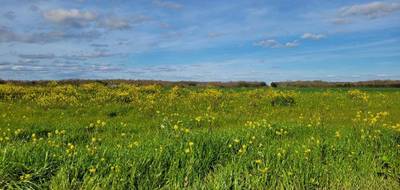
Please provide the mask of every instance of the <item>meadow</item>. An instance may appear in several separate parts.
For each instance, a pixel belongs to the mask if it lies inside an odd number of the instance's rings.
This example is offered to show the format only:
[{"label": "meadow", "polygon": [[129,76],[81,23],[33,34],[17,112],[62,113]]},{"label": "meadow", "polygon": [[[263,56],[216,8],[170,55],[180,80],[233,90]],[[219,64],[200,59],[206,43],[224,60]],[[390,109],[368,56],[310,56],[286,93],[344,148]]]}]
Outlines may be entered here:
[{"label": "meadow", "polygon": [[0,189],[400,189],[400,89],[388,88],[351,88],[268,88],[166,87],[155,85],[141,85],[123,84],[108,86],[93,82],[74,85],[51,83],[38,85],[0,84]]}]

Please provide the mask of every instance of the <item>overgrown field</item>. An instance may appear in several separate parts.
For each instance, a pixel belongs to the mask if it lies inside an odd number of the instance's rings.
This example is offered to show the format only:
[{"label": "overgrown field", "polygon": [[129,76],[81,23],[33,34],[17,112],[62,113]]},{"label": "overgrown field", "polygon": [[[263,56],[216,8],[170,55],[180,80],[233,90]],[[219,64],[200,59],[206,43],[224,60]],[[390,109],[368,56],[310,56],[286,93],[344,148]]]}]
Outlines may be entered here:
[{"label": "overgrown field", "polygon": [[138,87],[130,85],[106,86],[96,83],[73,85],[59,85],[54,82],[47,85],[22,86],[7,84],[0,85],[0,189],[155,189],[159,188],[170,189],[400,189],[400,89],[288,89],[256,88],[170,88],[151,85]]}]

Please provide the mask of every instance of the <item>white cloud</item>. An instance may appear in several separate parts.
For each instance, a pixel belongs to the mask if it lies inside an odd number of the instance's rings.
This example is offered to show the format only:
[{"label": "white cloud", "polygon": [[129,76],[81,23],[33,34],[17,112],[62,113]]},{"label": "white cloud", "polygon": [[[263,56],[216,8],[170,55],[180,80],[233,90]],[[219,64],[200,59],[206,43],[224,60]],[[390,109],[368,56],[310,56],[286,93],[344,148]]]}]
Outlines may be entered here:
[{"label": "white cloud", "polygon": [[281,44],[277,41],[273,39],[267,39],[265,40],[261,40],[255,43],[256,46],[268,47],[272,48],[276,48],[281,46]]},{"label": "white cloud", "polygon": [[301,37],[303,39],[318,40],[319,40],[326,37],[325,35],[321,34],[308,33],[304,33]]},{"label": "white cloud", "polygon": [[343,7],[339,10],[339,14],[341,17],[354,16],[365,16],[371,19],[372,19],[380,17],[385,16],[393,12],[398,11],[400,10],[400,4],[398,3],[393,3],[383,2],[375,1],[377,2],[373,2],[364,4],[360,4],[349,6]]},{"label": "white cloud", "polygon": [[64,9],[53,9],[55,10],[50,10],[43,13],[43,17],[47,20],[54,23],[63,24],[68,24],[76,26],[82,26],[89,22],[96,21],[97,17],[96,13],[89,11],[83,11],[76,9],[68,9],[70,10]]},{"label": "white cloud", "polygon": [[76,9],[53,9],[55,10],[50,10],[43,13],[43,16],[46,20],[63,26],[66,25],[74,27],[91,27],[95,26],[99,28],[104,28],[114,30],[119,30],[130,29],[134,25],[143,23],[151,20],[151,18],[143,15],[139,15],[128,18],[122,18],[117,16],[111,15],[105,15],[99,14],[95,12],[89,11],[84,11]]},{"label": "white cloud", "polygon": [[254,45],[259,46],[271,48],[291,48],[296,47],[300,45],[298,41],[299,40],[295,40],[291,42],[287,42],[283,44],[277,41],[278,40],[270,39],[264,39],[266,40],[261,40],[255,43]]},{"label": "white cloud", "polygon": [[285,46],[289,48],[296,47],[300,45],[298,41],[297,40],[293,40],[295,41],[285,43]]}]

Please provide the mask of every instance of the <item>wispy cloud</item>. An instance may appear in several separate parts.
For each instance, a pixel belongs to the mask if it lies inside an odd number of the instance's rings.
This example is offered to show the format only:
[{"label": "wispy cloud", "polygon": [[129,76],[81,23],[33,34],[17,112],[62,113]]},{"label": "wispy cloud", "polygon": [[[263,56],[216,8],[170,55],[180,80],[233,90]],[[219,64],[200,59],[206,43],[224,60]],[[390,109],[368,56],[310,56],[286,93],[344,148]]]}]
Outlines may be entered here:
[{"label": "wispy cloud", "polygon": [[131,26],[128,20],[116,17],[109,17],[111,18],[106,18],[98,22],[98,26],[110,29],[114,29],[121,30],[130,29],[131,27]]},{"label": "wispy cloud", "polygon": [[348,24],[352,22],[349,18],[335,18],[331,20],[333,21],[332,22],[335,24],[341,25],[344,24]]},{"label": "wispy cloud", "polygon": [[54,59],[55,57],[55,55],[53,54],[21,54],[17,56],[24,59]]},{"label": "wispy cloud", "polygon": [[286,42],[285,45],[285,47],[292,48],[292,47],[296,47],[300,45],[298,41],[296,40],[295,40],[291,42]]},{"label": "wispy cloud", "polygon": [[72,60],[84,60],[102,58],[115,56],[121,54],[111,53],[110,52],[103,50],[99,50],[101,51],[87,52],[81,52],[69,54],[59,55],[55,55],[51,53],[47,54],[19,54],[18,57],[24,60],[53,60],[57,59]]},{"label": "wispy cloud", "polygon": [[365,17],[369,19],[375,19],[377,18],[386,16],[397,11],[400,11],[400,4],[398,3],[392,3],[380,1],[374,1],[376,2],[372,2],[363,4],[357,4],[350,6],[346,6],[339,9],[338,13],[340,18],[349,17],[347,18],[358,17]]},{"label": "wispy cloud", "polygon": [[326,37],[326,36],[322,34],[309,33],[305,33],[300,37],[303,39],[319,40]]},{"label": "wispy cloud", "polygon": [[9,20],[14,20],[16,17],[16,13],[13,11],[8,11],[2,15],[4,16],[4,17]]},{"label": "wispy cloud", "polygon": [[44,18],[49,21],[57,24],[68,25],[77,26],[75,27],[80,27],[84,26],[89,23],[96,20],[98,15],[94,12],[90,11],[83,11],[76,9],[55,9],[53,10],[49,10],[44,12],[43,15]]},{"label": "wispy cloud", "polygon": [[[341,76],[343,68],[349,65],[364,64],[361,69],[376,72],[370,65],[384,63],[392,64],[378,72],[390,74],[399,69],[398,62],[400,56],[398,42],[382,43],[398,35],[400,26],[398,22],[400,15],[398,0],[367,1],[353,0],[336,2],[299,0],[292,5],[285,1],[243,1],[237,0],[205,1],[160,0],[142,1],[89,1],[74,0],[70,1],[52,0],[4,0],[0,14],[0,53],[3,70],[6,66],[9,70],[1,72],[1,76],[11,76],[15,78],[70,77],[129,78],[188,79],[212,79],[219,80],[264,78],[268,75],[285,79],[287,74],[299,77],[317,74],[304,70],[306,64],[307,68],[332,69],[330,75]],[[355,70],[349,69],[348,73],[357,74]],[[372,41],[380,43],[369,45]],[[257,67],[251,64],[257,62]],[[328,75],[324,72],[322,78]]]},{"label": "wispy cloud", "polygon": [[91,45],[90,43],[90,46],[98,48],[105,48],[110,46],[107,44],[96,43],[92,43]]},{"label": "wispy cloud", "polygon": [[253,44],[256,46],[258,46],[270,48],[291,48],[298,47],[300,44],[299,40],[300,41],[301,39],[308,40],[319,40],[326,37],[326,36],[322,34],[310,33],[304,33],[304,34],[300,36],[300,39],[296,39],[292,41],[284,42],[283,43],[278,41],[274,39],[268,39],[260,40]]},{"label": "wispy cloud", "polygon": [[182,5],[178,3],[168,1],[160,0],[154,0],[153,3],[154,4],[157,6],[164,8],[171,9],[179,10],[179,9],[183,8],[183,5]]},{"label": "wispy cloud", "polygon": [[256,46],[268,47],[272,48],[276,48],[281,47],[281,44],[277,41],[273,39],[264,39],[266,40],[261,40],[255,43]]},{"label": "wispy cloud", "polygon": [[67,40],[89,40],[97,38],[101,35],[99,32],[95,31],[72,32],[70,31],[55,31],[35,33],[17,33],[9,28],[2,26],[0,26],[0,43],[14,42],[31,43],[40,43],[40,44],[60,41]]},{"label": "wispy cloud", "polygon": [[301,44],[297,41],[299,40],[296,40],[288,42],[282,43],[274,39],[264,39],[266,40],[261,40],[254,43],[255,46],[259,46],[269,48],[293,48],[298,46]]},{"label": "wispy cloud", "polygon": [[4,26],[0,26],[0,43],[3,42],[9,42],[18,40],[18,36],[10,29],[9,28]]},{"label": "wispy cloud", "polygon": [[226,33],[220,32],[209,32],[207,35],[208,38],[216,38],[221,37],[225,35],[226,35]]},{"label": "wispy cloud", "polygon": [[103,14],[99,12],[83,10],[73,9],[51,9],[53,10],[44,11],[43,16],[46,21],[56,24],[61,27],[65,27],[66,26],[74,28],[96,28],[114,30],[123,30],[132,29],[133,25],[137,25],[152,20],[149,16],[139,14],[134,16],[124,17],[117,16],[113,14],[109,15]]},{"label": "wispy cloud", "polygon": [[82,52],[75,54],[66,55],[60,56],[58,57],[68,60],[82,60],[93,59],[100,58],[109,57],[117,55],[118,54],[108,52],[106,51],[96,51],[94,52]]}]

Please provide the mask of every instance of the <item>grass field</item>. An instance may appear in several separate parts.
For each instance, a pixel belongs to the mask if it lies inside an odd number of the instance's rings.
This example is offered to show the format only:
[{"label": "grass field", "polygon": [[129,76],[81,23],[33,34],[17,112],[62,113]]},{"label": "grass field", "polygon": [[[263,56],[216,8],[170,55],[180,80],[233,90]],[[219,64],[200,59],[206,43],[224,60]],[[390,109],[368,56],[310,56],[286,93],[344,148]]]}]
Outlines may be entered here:
[{"label": "grass field", "polygon": [[171,189],[400,189],[400,89],[322,89],[216,88],[143,86],[123,85],[108,87],[95,83],[72,85],[59,85],[54,82],[47,85],[37,85],[23,86],[7,84],[0,85],[0,189],[154,189],[158,188]]}]

